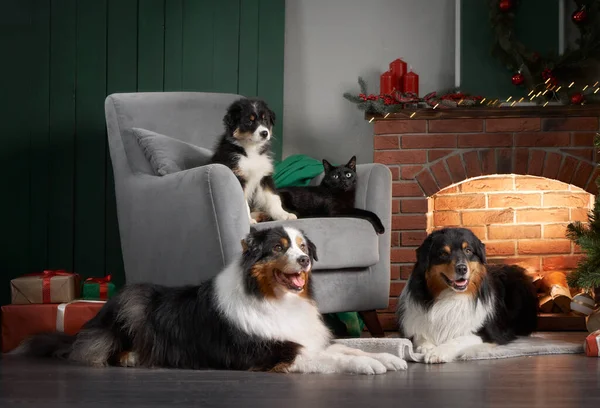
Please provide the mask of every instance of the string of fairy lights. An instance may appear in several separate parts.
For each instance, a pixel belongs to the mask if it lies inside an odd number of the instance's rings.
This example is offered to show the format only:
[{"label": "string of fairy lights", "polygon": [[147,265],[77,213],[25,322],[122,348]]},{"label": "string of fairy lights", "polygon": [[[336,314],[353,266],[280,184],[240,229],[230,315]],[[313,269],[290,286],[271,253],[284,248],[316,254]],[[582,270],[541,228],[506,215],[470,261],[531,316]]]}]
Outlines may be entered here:
[{"label": "string of fairy lights", "polygon": [[[534,102],[544,97],[544,102],[537,105],[539,106],[546,107],[552,102],[560,102],[557,93],[563,89],[563,85],[553,84],[550,77],[542,84],[537,85],[524,97],[517,98],[510,96],[505,99],[488,99],[484,97],[478,102],[469,101],[469,107],[477,106],[490,107],[513,107],[518,104],[524,102]],[[600,96],[600,81],[596,81],[593,85],[587,84],[581,87],[581,93],[576,93],[571,96],[572,105],[585,105],[586,101],[583,93]],[[572,92],[576,84],[573,80],[570,84],[564,86]],[[412,119],[417,115],[417,111],[413,111],[408,117]],[[458,100],[457,106],[463,106],[465,99]],[[441,103],[436,103],[431,109],[437,109]],[[371,123],[376,119],[373,115],[368,122]],[[384,119],[388,117],[392,112],[384,114]],[[547,95],[550,91],[552,94],[549,101]],[[579,101],[573,98],[581,96]],[[542,90],[539,89],[541,86]]]}]

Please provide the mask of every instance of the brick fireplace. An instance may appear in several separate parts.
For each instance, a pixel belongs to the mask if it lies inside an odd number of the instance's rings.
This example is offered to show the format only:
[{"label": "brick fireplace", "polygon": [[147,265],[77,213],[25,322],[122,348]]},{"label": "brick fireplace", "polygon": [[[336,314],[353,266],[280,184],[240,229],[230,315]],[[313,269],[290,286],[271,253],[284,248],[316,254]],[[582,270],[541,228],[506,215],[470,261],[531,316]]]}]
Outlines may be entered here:
[{"label": "brick fireplace", "polygon": [[[570,221],[585,220],[597,190],[594,181],[600,173],[596,167],[597,153],[593,146],[594,137],[599,130],[600,108],[579,107],[477,108],[407,111],[382,117],[374,117],[374,161],[388,166],[392,172],[393,184],[390,308],[378,312],[385,330],[395,330],[397,326],[393,314],[398,296],[410,275],[415,257],[415,250],[429,231],[446,226],[464,226],[473,230],[486,244],[490,263],[500,262],[520,264],[531,272],[568,271],[573,269],[581,255],[578,250],[564,235],[566,226]],[[540,328],[585,328],[583,318],[564,316],[542,316]]]}]

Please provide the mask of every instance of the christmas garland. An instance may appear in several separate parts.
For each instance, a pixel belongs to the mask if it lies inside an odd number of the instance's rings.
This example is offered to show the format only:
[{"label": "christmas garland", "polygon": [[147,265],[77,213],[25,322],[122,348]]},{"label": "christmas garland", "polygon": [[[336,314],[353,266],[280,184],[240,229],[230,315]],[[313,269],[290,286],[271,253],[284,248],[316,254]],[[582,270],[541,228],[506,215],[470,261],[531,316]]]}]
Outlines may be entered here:
[{"label": "christmas garland", "polygon": [[579,29],[580,37],[577,42],[578,48],[569,48],[561,55],[552,55],[544,58],[538,53],[527,48],[515,35],[515,16],[521,0],[489,0],[490,10],[490,21],[494,36],[492,54],[514,73],[512,83],[517,86],[524,85],[530,90],[529,99],[541,102],[553,99],[567,103],[600,102],[599,83],[595,80],[590,83],[585,83],[585,71],[592,63],[600,61],[600,0],[574,0],[579,8],[572,14],[571,19]]},{"label": "christmas garland", "polygon": [[422,101],[415,93],[401,93],[397,92],[392,95],[387,94],[383,95],[368,94],[367,85],[363,78],[359,76],[358,81],[360,92],[357,96],[348,92],[343,94],[344,98],[357,105],[360,110],[371,113],[380,114],[384,114],[397,112],[401,110],[405,104],[417,104]]},{"label": "christmas garland", "polygon": [[466,107],[478,105],[485,99],[480,96],[472,96],[461,92],[457,90],[452,90],[441,92],[432,92],[420,99],[415,93],[400,93],[377,95],[367,93],[367,85],[363,78],[359,76],[358,81],[360,93],[357,95],[347,92],[343,94],[344,98],[357,105],[359,109],[368,113],[377,114],[386,114],[398,112],[405,108],[414,108],[419,106],[419,104],[425,103],[431,107],[436,108],[445,108]]},{"label": "christmas garland", "polygon": [[445,108],[468,107],[480,105],[484,100],[484,98],[480,96],[473,96],[462,92],[456,89],[455,89],[443,92],[432,92],[426,95],[423,99],[428,105],[434,108]]}]

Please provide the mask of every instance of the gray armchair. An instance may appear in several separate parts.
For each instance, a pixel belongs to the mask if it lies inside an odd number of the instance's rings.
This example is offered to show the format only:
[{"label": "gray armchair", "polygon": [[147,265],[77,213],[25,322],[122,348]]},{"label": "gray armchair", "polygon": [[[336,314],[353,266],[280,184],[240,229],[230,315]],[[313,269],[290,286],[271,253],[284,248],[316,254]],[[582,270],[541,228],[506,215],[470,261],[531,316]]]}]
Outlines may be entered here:
[{"label": "gray armchair", "polygon": [[[196,284],[211,277],[241,252],[240,242],[250,229],[241,186],[228,167],[216,164],[205,165],[162,176],[156,176],[132,132],[132,128],[141,128],[160,133],[210,150],[223,130],[222,119],[228,105],[241,96],[230,94],[195,93],[131,93],[108,95],[105,106],[109,145],[114,174],[120,235],[127,283],[146,282],[169,285]],[[288,221],[282,223],[302,229],[316,243],[319,259],[313,270],[316,300],[322,313],[360,311],[372,335],[383,335],[374,310],[388,307],[390,279],[391,174],[386,166],[375,164],[357,165],[358,181],[357,206],[374,212],[379,215],[386,229],[384,234],[378,236],[368,221],[351,218],[325,218]],[[265,228],[282,222],[259,223],[256,228]]]}]

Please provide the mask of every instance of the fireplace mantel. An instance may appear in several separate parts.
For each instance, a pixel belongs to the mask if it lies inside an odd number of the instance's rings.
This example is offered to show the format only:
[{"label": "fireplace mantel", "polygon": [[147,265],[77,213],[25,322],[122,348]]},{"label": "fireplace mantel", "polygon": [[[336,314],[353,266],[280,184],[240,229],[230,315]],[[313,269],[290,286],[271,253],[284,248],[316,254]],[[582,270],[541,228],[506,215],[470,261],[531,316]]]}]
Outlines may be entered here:
[{"label": "fireplace mantel", "polygon": [[[597,164],[600,157],[594,146],[594,139],[600,128],[600,107],[591,105],[571,106],[481,108],[429,109],[406,110],[385,116],[365,114],[365,119],[374,123],[374,162],[385,164],[391,169],[393,181],[390,308],[380,311],[380,318],[387,331],[396,327],[394,313],[397,298],[410,275],[415,258],[415,250],[427,236],[428,216],[432,212],[430,198],[448,187],[476,177],[495,175],[516,175],[541,177],[575,186],[593,195],[598,193],[595,181],[600,174]],[[564,316],[554,320],[563,329],[582,329],[583,319]],[[553,326],[542,325],[541,329],[549,329]],[[521,255],[517,248],[514,256]],[[571,256],[577,255],[572,249]]]},{"label": "fireplace mantel", "polygon": [[475,118],[512,118],[535,117],[549,118],[556,117],[596,117],[600,116],[600,105],[579,105],[577,106],[569,105],[567,106],[550,106],[544,107],[540,106],[526,107],[498,107],[494,108],[484,107],[447,108],[427,109],[405,109],[399,112],[386,115],[366,113],[364,118],[367,120],[386,121],[412,119],[410,120],[427,119],[452,119]]}]

